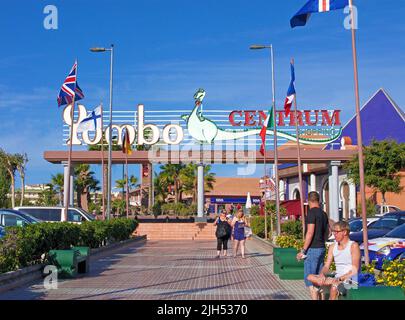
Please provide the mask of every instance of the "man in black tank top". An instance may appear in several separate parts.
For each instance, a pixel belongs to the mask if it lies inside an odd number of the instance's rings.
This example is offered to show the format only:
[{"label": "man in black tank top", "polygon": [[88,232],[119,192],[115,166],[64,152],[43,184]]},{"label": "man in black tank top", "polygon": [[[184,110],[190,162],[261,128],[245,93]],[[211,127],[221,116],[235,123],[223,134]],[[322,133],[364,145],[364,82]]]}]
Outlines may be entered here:
[{"label": "man in black tank top", "polygon": [[319,201],[319,194],[316,192],[309,192],[308,199],[310,209],[307,214],[305,220],[305,242],[302,251],[297,256],[297,260],[305,259],[304,264],[304,280],[307,287],[309,287],[312,299],[318,299],[318,292],[307,278],[311,274],[319,274],[319,273],[323,267],[325,255],[325,247],[329,234],[329,220],[327,214],[320,208]]}]

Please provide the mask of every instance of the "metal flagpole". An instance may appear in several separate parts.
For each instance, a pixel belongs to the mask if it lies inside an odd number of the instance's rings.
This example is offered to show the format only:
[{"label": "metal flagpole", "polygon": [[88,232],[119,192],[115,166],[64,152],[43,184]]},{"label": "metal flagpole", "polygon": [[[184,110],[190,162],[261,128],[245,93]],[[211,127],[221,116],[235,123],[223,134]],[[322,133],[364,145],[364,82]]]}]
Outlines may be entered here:
[{"label": "metal flagpole", "polygon": [[109,138],[108,145],[109,143],[108,156],[108,181],[107,206],[107,210],[106,215],[108,221],[110,219],[111,209],[111,204],[112,174],[112,120],[112,113],[113,91],[113,74],[114,50],[114,46],[112,43],[110,50],[110,99],[109,122]]},{"label": "metal flagpole", "polygon": [[[305,226],[304,205],[304,198],[302,184],[303,186],[302,171],[302,167],[301,158],[300,147],[299,136],[298,121],[299,119],[297,109],[297,95],[295,92],[294,103],[294,111],[295,125],[296,133],[297,141],[296,139],[297,144],[297,148],[298,168],[299,183],[300,201],[301,217],[303,229],[303,238],[305,238]],[[294,67],[294,59],[292,59],[291,63]]]},{"label": "metal flagpole", "polygon": [[349,4],[351,15],[351,23],[352,45],[353,58],[354,72],[355,92],[356,106],[356,125],[357,131],[358,151],[359,167],[360,189],[360,193],[362,213],[363,233],[364,254],[365,258],[365,264],[368,265],[369,263],[368,237],[367,226],[366,201],[365,189],[364,176],[363,149],[362,132],[360,110],[359,88],[357,55],[356,40],[355,19],[353,7],[353,0],[349,0]]},{"label": "metal flagpole", "polygon": [[102,217],[104,221],[105,219],[105,188],[104,163],[104,138],[103,119],[103,107],[102,103],[100,104],[101,108],[101,130],[102,134],[101,139],[101,151],[102,177]]},{"label": "metal flagpole", "polygon": [[67,193],[65,197],[66,201],[65,205],[65,209],[62,217],[62,221],[67,221],[69,205],[70,203],[70,189],[71,185],[70,181],[71,169],[72,145],[73,134],[74,116],[75,99],[78,74],[78,61],[76,58],[76,81],[72,103],[71,112],[71,117],[70,138],[69,143],[68,164],[68,173],[67,190],[65,190],[65,193]]},{"label": "metal flagpole", "polygon": [[[268,234],[267,217],[267,183],[266,164],[266,139],[264,142],[264,147],[263,145],[264,150],[263,155],[264,153],[264,185],[265,183],[264,203],[265,225],[265,240],[269,239],[268,238]],[[270,116],[269,114],[268,116]],[[266,129],[267,131],[267,128]]]},{"label": "metal flagpole", "polygon": [[275,73],[274,58],[274,54],[273,45],[271,45],[271,53],[272,75],[272,94],[273,124],[273,128],[274,150],[274,155],[275,177],[275,186],[276,206],[277,228],[277,235],[281,235],[280,207],[280,198],[279,185],[278,162],[278,154],[277,131],[276,109],[275,94]]},{"label": "metal flagpole", "polygon": [[128,219],[129,215],[129,197],[128,176],[128,158],[127,149],[126,152],[126,157],[125,155],[126,164],[125,162],[126,168],[126,213],[127,211],[126,216]]}]

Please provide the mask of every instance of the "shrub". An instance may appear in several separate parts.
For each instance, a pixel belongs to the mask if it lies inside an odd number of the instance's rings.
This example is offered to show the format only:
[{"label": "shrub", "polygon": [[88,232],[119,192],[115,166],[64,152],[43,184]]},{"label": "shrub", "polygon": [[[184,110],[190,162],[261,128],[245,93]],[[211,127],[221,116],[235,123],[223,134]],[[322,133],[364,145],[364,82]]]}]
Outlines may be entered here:
[{"label": "shrub", "polygon": [[381,274],[377,278],[377,284],[383,284],[387,286],[397,286],[402,287],[405,291],[405,260],[396,260],[392,261],[385,261],[383,265],[383,270]]},{"label": "shrub", "polygon": [[48,253],[51,249],[68,249],[74,246],[87,246],[93,248],[97,248],[108,242],[121,241],[129,239],[138,225],[137,221],[123,218],[104,221],[97,221],[85,222],[79,225],[66,222],[60,223],[41,223],[18,227],[7,228],[7,233],[5,237],[0,240],[0,273],[15,270],[19,268],[35,264],[41,261],[41,256]]},{"label": "shrub", "polygon": [[299,221],[288,221],[281,224],[281,232],[288,235],[293,236],[297,239],[301,239],[302,237],[302,223]]},{"label": "shrub", "polygon": [[293,236],[289,235],[281,235],[276,238],[276,243],[279,247],[284,248],[297,248],[295,249],[300,250],[303,248],[304,242],[302,239],[297,239]]},{"label": "shrub", "polygon": [[[250,223],[253,234],[254,234],[262,238],[266,237],[265,236],[265,217],[263,216],[255,216],[251,217]],[[271,218],[269,215],[267,218],[268,232],[271,232]]]},{"label": "shrub", "polygon": [[[370,199],[367,199],[366,202],[366,211],[367,217],[374,217],[376,213],[376,210],[374,202]],[[357,207],[357,212],[358,216],[360,216],[362,211],[361,203],[359,203]]]},{"label": "shrub", "polygon": [[260,212],[260,207],[256,205],[253,205],[250,210],[250,215],[253,216],[259,216]]},{"label": "shrub", "polygon": [[189,205],[189,206],[183,203],[166,203],[161,206],[161,210],[162,214],[167,215],[173,214],[175,215],[184,216],[191,215],[195,215],[197,211],[197,208],[195,204]]}]

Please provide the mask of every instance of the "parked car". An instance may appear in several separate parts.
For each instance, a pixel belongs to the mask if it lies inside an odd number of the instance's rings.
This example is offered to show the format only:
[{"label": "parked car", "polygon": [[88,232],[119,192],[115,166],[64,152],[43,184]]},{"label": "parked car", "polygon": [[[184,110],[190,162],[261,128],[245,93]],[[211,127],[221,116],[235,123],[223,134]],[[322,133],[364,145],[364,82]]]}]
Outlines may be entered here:
[{"label": "parked car", "polygon": [[[29,214],[37,219],[47,222],[61,222],[63,218],[62,212],[66,211],[64,207],[16,207],[15,209]],[[94,216],[79,208],[70,207],[68,211],[67,220],[69,222],[76,223],[80,223],[86,221],[91,221],[95,220]]]},{"label": "parked car", "polygon": [[[401,212],[390,213],[385,215],[376,221],[371,224],[368,229],[368,240],[379,238],[385,236],[389,232],[395,228],[405,223],[405,211],[399,211]],[[355,232],[350,234],[350,239],[357,242],[362,245],[363,241],[363,231],[359,232]]]},{"label": "parked car", "polygon": [[[374,239],[368,243],[369,247],[369,255],[370,261],[376,260],[376,269],[381,270],[385,260],[405,259],[405,224],[403,224],[395,228],[383,237]],[[364,256],[364,245],[361,244],[362,256]]]},{"label": "parked car", "polygon": [[[362,218],[353,218],[348,221],[350,228],[350,234],[354,232],[358,232],[363,230]],[[367,218],[367,225],[368,227],[372,225],[375,221],[379,220],[379,218]],[[326,244],[328,245],[326,246],[332,245],[335,240],[335,238],[333,234],[329,237],[329,238]]]},{"label": "parked car", "polygon": [[388,213],[393,213],[401,211],[401,209],[395,206],[391,205],[376,205],[375,208],[375,212],[376,216],[382,216]]},{"label": "parked car", "polygon": [[0,209],[0,225],[4,227],[19,226],[24,226],[28,224],[34,224],[39,222],[41,221],[32,216],[26,213],[20,211],[9,209]]}]

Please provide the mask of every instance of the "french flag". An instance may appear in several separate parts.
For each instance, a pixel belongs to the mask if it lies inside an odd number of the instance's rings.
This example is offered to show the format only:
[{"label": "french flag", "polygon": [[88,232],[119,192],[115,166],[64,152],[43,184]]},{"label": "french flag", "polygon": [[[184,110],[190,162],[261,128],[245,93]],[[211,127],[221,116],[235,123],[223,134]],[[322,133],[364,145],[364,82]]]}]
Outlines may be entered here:
[{"label": "french flag", "polygon": [[292,104],[294,101],[296,93],[294,84],[295,80],[295,76],[294,61],[292,60],[290,65],[291,67],[291,79],[289,87],[287,93],[287,95],[284,106],[285,113],[285,117],[287,117],[289,116]]},{"label": "french flag", "polygon": [[290,22],[292,28],[299,26],[305,26],[310,17],[312,13],[320,13],[327,12],[335,10],[342,9],[349,5],[349,0],[309,0],[293,17]]}]

